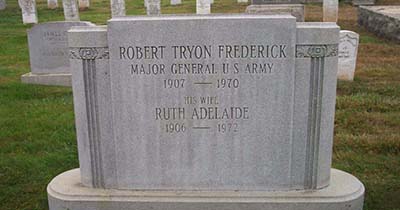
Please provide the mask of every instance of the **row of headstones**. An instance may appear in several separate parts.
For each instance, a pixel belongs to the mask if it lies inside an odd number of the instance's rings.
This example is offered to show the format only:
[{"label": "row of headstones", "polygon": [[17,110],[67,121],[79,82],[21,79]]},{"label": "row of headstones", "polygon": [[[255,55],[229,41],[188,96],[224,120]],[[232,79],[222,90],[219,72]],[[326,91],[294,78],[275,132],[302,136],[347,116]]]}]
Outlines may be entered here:
[{"label": "row of headstones", "polygon": [[[21,7],[23,18],[23,24],[32,23],[37,23],[38,21],[37,17],[36,4],[35,0],[18,0],[19,6]],[[78,5],[76,0],[62,0],[63,4],[65,20],[70,21],[75,21],[79,20],[79,16]],[[112,17],[122,16],[126,16],[125,7],[125,0],[111,0],[111,13]],[[157,15],[161,13],[161,0],[144,0],[144,4],[147,9],[147,15]],[[211,4],[213,4],[214,0],[196,0],[196,14],[211,14]],[[88,8],[90,3],[89,0],[79,0],[79,8],[82,9]],[[58,7],[58,0],[48,0],[48,8],[53,9]],[[182,0],[171,0],[171,5],[177,5],[181,4]],[[5,0],[0,0],[0,7],[5,6]],[[238,2],[246,2],[249,0],[238,0]]]}]

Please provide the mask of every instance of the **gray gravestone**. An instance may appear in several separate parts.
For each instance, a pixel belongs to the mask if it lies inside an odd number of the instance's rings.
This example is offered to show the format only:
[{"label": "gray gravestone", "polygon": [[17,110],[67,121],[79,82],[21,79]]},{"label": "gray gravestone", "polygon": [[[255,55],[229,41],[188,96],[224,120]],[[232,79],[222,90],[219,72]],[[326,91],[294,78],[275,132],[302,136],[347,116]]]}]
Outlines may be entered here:
[{"label": "gray gravestone", "polygon": [[269,210],[276,209],[327,210],[342,209],[357,210],[362,209],[364,189],[362,184],[351,175],[331,169],[332,148],[338,55],[339,27],[333,23],[297,23],[294,17],[287,15],[243,15],[122,17],[110,19],[107,27],[74,27],[69,33],[70,60],[73,77],[73,91],[80,165],[80,170],[66,172],[55,178],[48,186],[50,210],[65,208],[73,210],[94,209],[101,205],[104,210],[119,209],[191,210],[208,209],[212,210],[239,209]]},{"label": "gray gravestone", "polygon": [[6,0],[0,0],[0,10],[2,10],[6,9]]},{"label": "gray gravestone", "polygon": [[110,5],[111,3],[111,15],[112,17],[125,16],[125,1],[123,0],[111,0]]},{"label": "gray gravestone", "polygon": [[340,34],[339,50],[338,73],[338,79],[352,81],[354,77],[354,74],[356,67],[357,56],[359,40],[359,34],[356,33],[352,31],[342,30],[341,29]]},{"label": "gray gravestone", "polygon": [[[68,81],[63,83],[61,80],[68,77],[63,74],[70,74],[67,39],[67,31],[73,26],[88,26],[93,24],[86,22],[59,22],[50,22],[36,25],[28,31],[28,39],[31,73],[22,76],[22,81],[29,83],[40,83],[40,79],[45,79],[47,83],[51,82],[51,76],[55,79],[54,85],[61,81],[62,85],[68,85]],[[62,79],[58,78],[61,74]]]},{"label": "gray gravestone", "polygon": [[305,11],[303,3],[302,5],[302,0],[252,0],[250,5],[246,8],[246,13],[253,14],[265,14],[269,15],[274,14],[290,14],[297,18],[298,23],[299,22],[304,22],[304,9]]},{"label": "gray gravestone", "polygon": [[253,4],[246,7],[246,13],[251,14],[265,14],[269,15],[274,14],[290,14],[295,17],[298,22],[304,22],[304,5],[302,4]]}]

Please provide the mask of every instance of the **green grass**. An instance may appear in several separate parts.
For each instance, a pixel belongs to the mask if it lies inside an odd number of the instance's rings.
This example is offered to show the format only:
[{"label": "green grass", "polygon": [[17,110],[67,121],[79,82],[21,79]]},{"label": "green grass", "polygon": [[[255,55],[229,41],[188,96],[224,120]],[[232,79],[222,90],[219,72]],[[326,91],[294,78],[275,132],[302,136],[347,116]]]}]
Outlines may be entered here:
[{"label": "green grass", "polygon": [[[4,11],[0,11],[0,210],[30,209],[47,209],[46,185],[58,174],[69,169],[78,167],[77,150],[74,123],[72,94],[70,88],[20,84],[20,76],[30,71],[26,32],[31,25],[22,25],[21,14],[16,2],[8,0],[8,8]],[[351,173],[358,177],[366,186],[365,210],[391,210],[400,209],[400,45],[380,38],[356,25],[356,9],[341,3],[339,25],[344,29],[353,30],[361,34],[358,63],[354,82],[339,82],[336,113],[333,166]],[[92,0],[90,9],[80,12],[81,19],[104,25],[110,17],[109,0]],[[244,11],[246,4],[238,4],[232,0],[216,0],[212,9],[212,13],[236,13]],[[46,1],[38,0],[37,5],[40,22],[63,20],[63,9],[50,10],[46,8]],[[184,0],[181,6],[169,6],[167,0],[162,0],[162,13],[195,13],[195,0]],[[126,1],[128,15],[140,15],[145,13],[142,0]],[[321,20],[321,5],[311,3],[307,8],[307,20]],[[384,4],[384,0],[380,0],[379,4]]]}]

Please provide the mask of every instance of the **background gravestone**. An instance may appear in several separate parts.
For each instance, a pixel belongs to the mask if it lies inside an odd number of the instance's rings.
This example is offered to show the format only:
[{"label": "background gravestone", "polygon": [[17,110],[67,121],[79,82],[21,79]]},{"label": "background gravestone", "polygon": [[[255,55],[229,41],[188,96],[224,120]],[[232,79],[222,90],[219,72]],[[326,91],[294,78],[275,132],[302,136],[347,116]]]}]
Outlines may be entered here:
[{"label": "background gravestone", "polygon": [[58,7],[58,0],[47,0],[47,4],[49,9],[54,9]]},{"label": "background gravestone", "polygon": [[303,5],[301,0],[252,0],[250,5],[246,8],[246,13],[253,14],[290,14],[297,18],[298,23],[299,22],[304,22],[304,5]]},{"label": "background gravestone", "polygon": [[70,78],[71,77],[70,73],[69,56],[67,44],[67,31],[73,26],[94,25],[89,22],[75,22],[62,21],[58,22],[49,22],[36,25],[29,30],[28,31],[28,40],[31,72],[22,76],[22,82],[29,83],[51,85],[58,85],[69,86],[71,85]]},{"label": "background gravestone", "polygon": [[23,21],[24,24],[33,23],[37,23],[38,21],[36,8],[36,4],[35,0],[18,0],[19,5],[22,11],[22,15]]},{"label": "background gravestone", "polygon": [[[112,17],[125,16],[125,1],[123,0],[111,0],[110,4],[111,8],[111,15]],[[147,6],[146,2],[150,1],[149,0],[145,0],[145,6]]]},{"label": "background gravestone", "polygon": [[62,0],[63,6],[64,16],[66,21],[79,21],[79,13],[78,6],[76,0]]},{"label": "background gravestone", "polygon": [[148,0],[147,3],[146,11],[147,15],[157,15],[161,14],[161,1],[159,0]]},{"label": "background gravestone", "polygon": [[400,6],[358,6],[358,25],[363,27],[381,37],[383,37],[400,43]]},{"label": "background gravestone", "polygon": [[0,0],[0,10],[2,10],[6,9],[6,0]]},{"label": "background gravestone", "polygon": [[359,40],[359,35],[356,33],[351,31],[343,30],[341,31],[340,31],[339,54],[338,79],[352,81],[354,77],[354,74],[356,67],[357,56]]},{"label": "background gravestone", "polygon": [[211,12],[211,5],[209,0],[196,0],[196,14],[210,14]]},{"label": "background gravestone", "polygon": [[90,4],[90,0],[79,0],[79,9],[83,10],[89,8]]}]

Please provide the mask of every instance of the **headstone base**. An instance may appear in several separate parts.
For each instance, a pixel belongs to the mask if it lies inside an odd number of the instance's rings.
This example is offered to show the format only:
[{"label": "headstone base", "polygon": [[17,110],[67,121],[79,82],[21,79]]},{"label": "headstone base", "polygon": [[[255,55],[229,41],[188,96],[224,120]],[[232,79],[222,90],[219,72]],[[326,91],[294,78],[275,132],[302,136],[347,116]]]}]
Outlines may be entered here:
[{"label": "headstone base", "polygon": [[91,188],[83,186],[80,182],[80,169],[74,169],[63,173],[54,178],[50,183],[47,188],[50,210],[68,209],[69,210],[128,210],[151,210],[221,210],[225,209],[236,210],[319,210],[336,210],[340,209],[353,210],[358,210],[362,209],[364,197],[364,186],[357,178],[345,172],[334,169],[331,170],[331,185],[320,190],[308,191],[289,191],[283,192],[279,191],[271,192],[249,191],[175,191],[133,190],[99,189]]},{"label": "headstone base", "polygon": [[374,33],[377,35],[400,43],[400,6],[360,6],[358,9],[358,25],[364,27],[369,31]]},{"label": "headstone base", "polygon": [[33,84],[47,85],[62,86],[71,86],[71,74],[64,74],[60,73],[56,74],[35,74],[30,72],[25,74],[21,76],[21,79],[22,83]]},{"label": "headstone base", "polygon": [[246,9],[246,13],[253,14],[290,14],[296,17],[297,22],[304,22],[305,13],[304,10],[304,5],[300,4],[265,4],[263,5],[249,5]]}]

